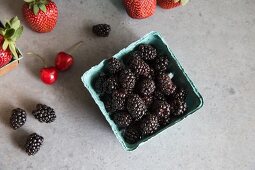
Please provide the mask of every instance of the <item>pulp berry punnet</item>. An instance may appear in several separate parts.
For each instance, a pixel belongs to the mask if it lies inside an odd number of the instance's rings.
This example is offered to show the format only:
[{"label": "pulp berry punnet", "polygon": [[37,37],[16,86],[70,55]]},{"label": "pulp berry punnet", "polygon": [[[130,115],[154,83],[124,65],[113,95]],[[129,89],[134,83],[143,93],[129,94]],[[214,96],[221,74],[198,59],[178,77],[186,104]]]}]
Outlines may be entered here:
[{"label": "pulp berry punnet", "polygon": [[185,89],[181,87],[177,87],[170,77],[168,72],[169,62],[168,56],[161,54],[153,45],[143,44],[134,49],[137,49],[123,57],[123,61],[116,58],[111,58],[106,61],[104,72],[101,72],[94,80],[94,88],[100,97],[104,104],[106,111],[110,114],[113,121],[121,131],[124,139],[128,143],[133,144],[146,137],[156,132],[161,128],[171,123],[172,117],[181,115],[185,113],[187,106],[185,101],[187,93]]}]

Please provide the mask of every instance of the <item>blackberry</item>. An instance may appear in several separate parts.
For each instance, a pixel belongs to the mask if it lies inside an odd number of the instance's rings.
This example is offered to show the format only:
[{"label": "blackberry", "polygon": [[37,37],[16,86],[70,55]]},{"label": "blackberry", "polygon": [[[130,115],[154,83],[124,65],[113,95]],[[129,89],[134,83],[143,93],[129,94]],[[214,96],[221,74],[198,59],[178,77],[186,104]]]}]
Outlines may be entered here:
[{"label": "blackberry", "polygon": [[165,101],[166,99],[164,95],[161,91],[157,90],[155,90],[155,92],[153,94],[153,101]]},{"label": "blackberry", "polygon": [[24,125],[26,121],[26,113],[23,109],[17,108],[18,109],[14,109],[12,112],[12,114],[10,118],[10,124],[12,128],[16,130],[17,129]]},{"label": "blackberry", "polygon": [[99,25],[94,25],[92,29],[93,33],[100,37],[108,37],[111,30],[111,29],[110,25],[106,24],[97,24]]},{"label": "blackberry", "polygon": [[156,115],[152,114],[149,114],[147,115],[141,120],[140,127],[143,135],[149,135],[153,133],[158,130],[159,126],[159,124],[158,117]]},{"label": "blackberry", "polygon": [[44,138],[41,136],[35,133],[32,134],[28,136],[30,137],[28,137],[25,145],[25,149],[28,155],[34,155],[39,151],[42,144],[43,144]]},{"label": "blackberry", "polygon": [[102,102],[103,101],[106,111],[111,113],[117,111],[113,109],[112,106],[112,97],[108,95],[105,95],[101,97]]},{"label": "blackberry", "polygon": [[174,98],[178,100],[185,101],[187,96],[187,91],[182,88],[177,88],[177,89],[173,96],[174,96]]},{"label": "blackberry", "polygon": [[54,109],[53,109],[50,107],[46,105],[41,104],[37,104],[36,108],[37,109],[32,112],[32,113],[36,119],[37,119],[41,122],[50,123],[54,121],[55,121],[56,117],[56,115]]},{"label": "blackberry", "polygon": [[149,108],[151,105],[153,101],[153,96],[151,95],[147,95],[149,96],[143,96],[141,97],[144,102],[146,107]]},{"label": "blackberry", "polygon": [[142,44],[141,46],[140,44],[138,48],[141,53],[141,58],[145,60],[154,60],[152,59],[156,58],[157,54],[157,51],[156,50],[153,46],[145,44]]},{"label": "blackberry", "polygon": [[106,81],[107,77],[104,73],[101,73],[95,80],[94,84],[95,90],[98,94],[104,94],[105,90],[103,86],[104,82]]},{"label": "blackberry", "polygon": [[141,59],[137,57],[133,57],[135,58],[131,59],[129,66],[132,71],[134,72],[136,76],[140,76],[141,74],[141,76],[148,77],[150,74],[150,68],[148,64],[144,61]]},{"label": "blackberry", "polygon": [[126,128],[124,132],[124,138],[127,143],[132,144],[133,144],[137,142],[142,138],[142,134],[140,129],[138,125],[136,124],[132,124]]},{"label": "blackberry", "polygon": [[148,78],[145,78],[140,81],[139,82],[137,88],[138,92],[143,96],[151,95],[154,91],[156,87],[154,82],[153,80]]},{"label": "blackberry", "polygon": [[115,123],[116,123],[119,128],[125,128],[129,126],[132,122],[132,118],[129,113],[125,112],[119,112],[121,113],[116,113],[113,115],[113,119]]},{"label": "blackberry", "polygon": [[156,101],[155,103],[154,101],[152,108],[153,106],[153,113],[155,113],[159,118],[159,122],[162,126],[162,123],[164,126],[167,122],[168,123],[171,113],[171,108],[170,104],[169,104],[165,101]]},{"label": "blackberry", "polygon": [[112,57],[113,58],[111,58],[107,60],[108,66],[108,71],[112,74],[114,74],[118,72],[123,69],[123,66],[120,60],[117,59]]},{"label": "blackberry", "polygon": [[141,97],[138,96],[140,95],[134,94],[133,94],[129,96],[127,100],[127,109],[128,111],[134,119],[136,121],[140,119],[145,115],[147,110],[146,109],[145,103],[144,102]]},{"label": "blackberry", "polygon": [[119,110],[124,110],[125,108],[126,98],[127,94],[125,90],[123,89],[118,89],[120,90],[115,90],[112,94],[112,109],[117,111],[117,110],[121,111]]},{"label": "blackberry", "polygon": [[160,56],[156,58],[153,65],[154,65],[154,67],[155,71],[160,72],[166,71],[168,69],[169,61],[168,56],[164,55],[165,56]]},{"label": "blackberry", "polygon": [[186,102],[179,100],[174,100],[171,104],[171,113],[175,116],[179,116],[183,114],[184,114],[187,109],[187,106]]},{"label": "blackberry", "polygon": [[120,84],[124,89],[129,90],[134,88],[136,81],[135,75],[134,74],[130,69],[126,69],[126,70],[121,71],[119,76],[119,80]]},{"label": "blackberry", "polygon": [[116,77],[110,77],[107,79],[106,80],[103,84],[104,92],[108,94],[110,94],[115,90],[118,88],[118,84],[117,79]]},{"label": "blackberry", "polygon": [[166,95],[170,95],[174,93],[176,89],[176,87],[173,83],[171,79],[168,75],[164,73],[165,74],[162,74],[158,75],[157,80],[158,78],[158,87],[161,92]]}]

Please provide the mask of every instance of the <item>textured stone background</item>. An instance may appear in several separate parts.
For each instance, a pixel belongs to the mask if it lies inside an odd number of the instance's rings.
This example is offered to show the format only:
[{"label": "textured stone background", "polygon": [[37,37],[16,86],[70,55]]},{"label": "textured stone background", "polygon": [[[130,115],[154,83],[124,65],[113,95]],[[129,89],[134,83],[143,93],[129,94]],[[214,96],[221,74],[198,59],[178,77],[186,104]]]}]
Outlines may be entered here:
[{"label": "textured stone background", "polygon": [[[58,25],[53,32],[46,34],[37,34],[26,28],[23,36],[18,43],[23,52],[33,51],[45,56],[49,63],[53,64],[55,54],[59,51],[67,48],[72,44],[80,40],[84,40],[86,44],[75,53],[75,65],[70,71],[60,75],[58,82],[52,86],[47,86],[41,83],[38,78],[38,71],[41,65],[37,59],[25,56],[18,69],[0,78],[0,170],[33,169],[47,170],[112,169],[135,169],[139,170],[150,169],[185,169],[204,170],[217,169],[255,170],[255,118],[254,114],[255,94],[255,58],[255,0],[198,1],[192,0],[187,6],[169,11],[158,8],[154,16],[145,20],[132,20],[126,14],[119,0],[66,0],[64,1],[56,1],[60,12]],[[110,57],[124,47],[152,30],[161,32],[193,81],[198,87],[204,97],[205,103],[204,107],[191,116],[157,136],[135,151],[130,153],[123,150],[96,106],[80,81],[80,77],[85,71],[105,58]],[[53,106],[57,113],[57,120],[53,123],[48,125],[40,123],[32,117],[30,113],[38,101]],[[21,148],[26,135],[34,131],[44,136],[45,142],[39,153],[33,157],[28,157]],[[2,21],[17,15],[21,18],[22,0],[0,0],[0,15]],[[8,121],[11,109],[18,107],[25,108],[29,112],[27,122],[23,128],[16,131],[9,128]],[[92,24],[108,22],[113,28],[109,38],[95,38],[90,31]]]}]

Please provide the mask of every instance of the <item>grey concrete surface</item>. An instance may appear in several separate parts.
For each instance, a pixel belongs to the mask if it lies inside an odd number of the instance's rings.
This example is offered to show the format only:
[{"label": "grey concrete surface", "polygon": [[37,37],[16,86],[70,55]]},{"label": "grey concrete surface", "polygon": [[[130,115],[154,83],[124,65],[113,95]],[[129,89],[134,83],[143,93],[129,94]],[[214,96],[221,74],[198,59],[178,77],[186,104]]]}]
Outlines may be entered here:
[{"label": "grey concrete surface", "polygon": [[[26,55],[18,68],[0,79],[0,170],[28,170],[32,169],[45,170],[83,170],[97,169],[168,170],[172,169],[213,170],[255,170],[255,118],[254,114],[255,94],[255,58],[255,0],[198,1],[192,0],[187,6],[169,11],[158,8],[154,16],[145,20],[134,20],[128,17],[123,8],[120,0],[67,0],[65,1],[56,1],[59,9],[59,20],[56,28],[53,32],[46,34],[40,34],[33,32],[25,26],[25,31],[18,44],[23,52],[33,51],[45,56],[49,64],[53,64],[55,54],[80,40],[85,40],[85,45],[75,52],[75,65],[70,71],[60,74],[58,82],[52,86],[45,86],[38,78],[38,72],[41,66],[38,60]],[[129,44],[152,30],[161,32],[195,84],[196,84],[204,98],[205,104],[203,108],[176,125],[170,128],[133,152],[125,152],[120,145],[80,80],[81,75],[88,69],[103,59],[111,56]],[[50,124],[41,124],[31,116],[31,111],[38,102],[47,104],[55,108],[57,115],[57,120]],[[34,131],[45,137],[45,143],[36,156],[27,156],[22,149],[26,135]],[[0,18],[4,20],[16,15],[22,18],[21,12],[22,0],[0,0]],[[17,106],[26,109],[28,113],[27,123],[21,129],[14,131],[8,125],[11,110]],[[97,23],[109,23],[112,27],[110,38],[97,38],[91,34],[91,26]]]}]

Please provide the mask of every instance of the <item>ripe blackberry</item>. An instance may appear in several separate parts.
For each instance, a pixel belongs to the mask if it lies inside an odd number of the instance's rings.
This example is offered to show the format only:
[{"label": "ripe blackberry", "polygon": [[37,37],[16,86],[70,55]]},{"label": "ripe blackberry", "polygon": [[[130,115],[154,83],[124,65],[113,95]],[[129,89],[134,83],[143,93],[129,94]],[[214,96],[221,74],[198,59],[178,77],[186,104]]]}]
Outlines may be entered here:
[{"label": "ripe blackberry", "polygon": [[117,79],[116,77],[110,77],[107,79],[106,80],[103,84],[103,86],[105,93],[110,94],[115,90],[118,88],[118,84]]},{"label": "ripe blackberry", "polygon": [[165,101],[166,99],[164,95],[161,91],[157,90],[155,90],[155,92],[153,94],[153,101]]},{"label": "ripe blackberry", "polygon": [[46,105],[41,104],[37,104],[36,108],[37,109],[32,112],[32,113],[36,119],[37,119],[41,122],[49,123],[53,122],[56,118],[56,115],[54,109]]},{"label": "ripe blackberry", "polygon": [[106,24],[97,24],[99,25],[94,25],[92,29],[93,33],[100,37],[108,37],[111,30],[111,29],[110,25]]},{"label": "ripe blackberry", "polygon": [[144,61],[141,59],[137,57],[133,57],[135,58],[131,59],[129,66],[132,71],[133,71],[136,76],[140,76],[141,74],[141,76],[148,77],[150,74],[150,68],[148,64]]},{"label": "ripe blackberry", "polygon": [[175,116],[179,116],[183,114],[184,114],[187,109],[187,106],[186,102],[179,100],[174,100],[171,104],[171,113]]},{"label": "ripe blackberry", "polygon": [[178,100],[185,101],[187,96],[187,91],[185,89],[181,88],[177,88],[177,89],[173,96],[174,96],[174,98]]},{"label": "ripe blackberry", "polygon": [[28,136],[30,137],[28,137],[25,145],[25,149],[28,155],[34,155],[39,151],[42,144],[43,144],[44,138],[41,136],[35,133],[32,134]]},{"label": "ripe blackberry", "polygon": [[109,95],[103,95],[105,96],[101,96],[101,100],[103,101],[105,108],[107,112],[112,113],[116,111],[116,109],[115,111],[112,107],[112,97]]},{"label": "ripe blackberry", "polygon": [[147,115],[141,120],[140,127],[143,135],[149,135],[153,133],[158,130],[159,126],[159,124],[158,117],[156,115],[152,114],[149,114]]},{"label": "ripe blackberry", "polygon": [[129,113],[125,112],[118,112],[120,113],[116,113],[113,115],[113,119],[115,123],[116,123],[119,128],[125,128],[129,126],[132,122],[132,118]]},{"label": "ripe blackberry", "polygon": [[136,124],[132,124],[126,128],[124,132],[124,138],[127,143],[132,144],[133,144],[137,142],[142,138],[142,134],[140,129],[138,125]]},{"label": "ripe blackberry", "polygon": [[168,123],[169,117],[170,119],[171,112],[171,108],[170,104],[169,104],[165,101],[156,101],[155,103],[154,101],[152,108],[153,106],[153,113],[155,113],[159,118],[159,122],[162,126],[163,123],[163,125],[167,123]]},{"label": "ripe blackberry", "polygon": [[141,97],[145,104],[146,108],[150,108],[151,105],[153,101],[153,96],[151,95],[147,95],[149,96],[143,96]]},{"label": "ripe blackberry", "polygon": [[26,121],[26,113],[23,109],[17,108],[18,109],[14,109],[12,112],[12,114],[10,118],[10,124],[12,128],[16,130],[17,129],[24,125]]},{"label": "ripe blackberry", "polygon": [[146,109],[145,103],[144,102],[141,97],[138,96],[140,95],[134,94],[131,95],[130,94],[127,100],[127,109],[128,111],[134,119],[136,121],[140,119],[145,115],[147,110]]},{"label": "ripe blackberry", "polygon": [[160,56],[156,57],[156,58],[153,65],[154,65],[154,67],[155,71],[160,72],[166,71],[168,68],[169,63],[169,59],[168,56],[164,55],[165,56]]},{"label": "ripe blackberry", "polygon": [[95,80],[94,84],[95,90],[98,94],[104,94],[105,90],[103,86],[103,83],[106,81],[107,77],[104,73],[101,73]]},{"label": "ripe blackberry", "polygon": [[108,66],[108,71],[112,74],[114,74],[118,72],[123,69],[123,65],[120,60],[117,59],[112,57],[113,58],[111,58],[107,60]]},{"label": "ripe blackberry", "polygon": [[117,111],[118,110],[120,111],[125,109],[126,98],[127,94],[125,90],[124,89],[121,89],[113,91],[112,96],[112,109]]},{"label": "ripe blackberry", "polygon": [[119,80],[120,84],[124,89],[129,90],[134,88],[136,81],[135,75],[134,74],[130,69],[126,69],[126,70],[121,71],[119,76]]},{"label": "ripe blackberry", "polygon": [[158,87],[161,92],[166,95],[170,95],[174,93],[176,89],[176,87],[173,83],[171,79],[167,74],[163,73],[163,74],[158,75],[157,79],[158,81]]},{"label": "ripe blackberry", "polygon": [[143,78],[142,80],[138,82],[137,89],[139,93],[143,96],[151,95],[155,90],[156,86],[153,80],[148,78]]},{"label": "ripe blackberry", "polygon": [[138,49],[141,53],[141,58],[145,60],[154,60],[152,59],[156,58],[157,54],[157,52],[155,48],[153,46],[145,44],[141,44],[143,45],[139,45]]}]

